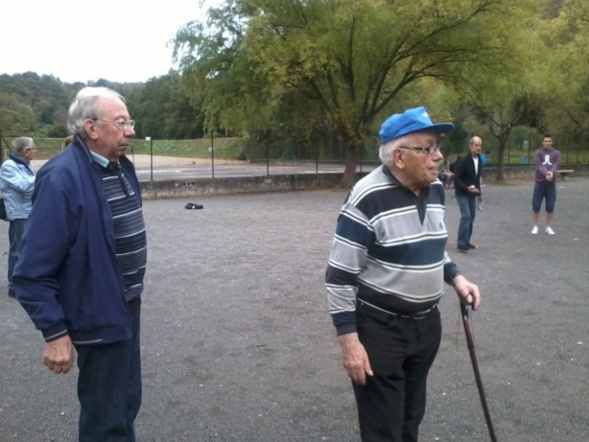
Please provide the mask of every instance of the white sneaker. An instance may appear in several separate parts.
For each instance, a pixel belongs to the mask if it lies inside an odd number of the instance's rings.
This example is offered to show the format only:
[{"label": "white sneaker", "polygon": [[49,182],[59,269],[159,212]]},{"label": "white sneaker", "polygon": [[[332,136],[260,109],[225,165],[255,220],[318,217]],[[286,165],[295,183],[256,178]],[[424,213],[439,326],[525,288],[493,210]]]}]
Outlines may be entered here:
[{"label": "white sneaker", "polygon": [[547,227],[545,231],[548,235],[555,235],[555,234],[554,230],[550,227]]},{"label": "white sneaker", "polygon": [[534,226],[531,232],[532,235],[534,235],[538,234],[538,227],[536,226]]}]

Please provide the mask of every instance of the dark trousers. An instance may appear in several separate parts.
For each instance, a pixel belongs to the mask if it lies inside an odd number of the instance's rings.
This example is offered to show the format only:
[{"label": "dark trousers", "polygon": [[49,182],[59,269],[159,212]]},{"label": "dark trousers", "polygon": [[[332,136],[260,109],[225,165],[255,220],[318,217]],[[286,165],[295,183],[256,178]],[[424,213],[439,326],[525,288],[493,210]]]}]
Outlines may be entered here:
[{"label": "dark trousers", "polygon": [[532,204],[534,213],[539,213],[541,208],[542,202],[545,198],[545,209],[548,214],[554,212],[556,196],[556,184],[553,182],[547,182],[545,183],[535,183],[533,194],[533,199]]},{"label": "dark trousers", "polygon": [[9,222],[9,241],[8,266],[8,271],[7,275],[9,284],[9,288],[11,288],[12,275],[18,258],[21,245],[22,238],[25,230],[27,219],[17,219]]},{"label": "dark trousers", "polygon": [[427,376],[436,356],[441,341],[441,324],[439,311],[436,307],[423,319],[413,319],[393,316],[359,304],[357,310],[357,323],[359,338],[367,352],[374,376],[369,378],[365,386],[353,385],[358,408],[361,437],[363,442],[416,442],[418,438],[418,428],[425,414]]},{"label": "dark trousers", "polygon": [[81,407],[79,426],[79,442],[135,442],[134,422],[140,408],[142,393],[140,354],[140,308],[138,304],[132,313],[133,331],[131,339],[110,344],[98,345],[77,345],[79,374],[78,385],[78,395]]}]

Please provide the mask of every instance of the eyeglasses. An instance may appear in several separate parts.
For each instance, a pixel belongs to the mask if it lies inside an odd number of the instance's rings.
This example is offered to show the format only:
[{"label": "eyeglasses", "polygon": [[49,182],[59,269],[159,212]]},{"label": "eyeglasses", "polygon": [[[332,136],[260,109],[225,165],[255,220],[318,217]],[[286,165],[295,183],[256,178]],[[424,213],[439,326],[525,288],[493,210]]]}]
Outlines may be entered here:
[{"label": "eyeglasses", "polygon": [[400,148],[410,150],[416,152],[423,153],[428,155],[432,155],[440,150],[441,146],[418,147],[401,146],[398,147]]},{"label": "eyeglasses", "polygon": [[135,120],[112,120],[98,119],[96,118],[91,120],[96,121],[101,121],[110,122],[114,124],[118,129],[122,131],[126,129],[127,128],[134,129],[135,124]]}]

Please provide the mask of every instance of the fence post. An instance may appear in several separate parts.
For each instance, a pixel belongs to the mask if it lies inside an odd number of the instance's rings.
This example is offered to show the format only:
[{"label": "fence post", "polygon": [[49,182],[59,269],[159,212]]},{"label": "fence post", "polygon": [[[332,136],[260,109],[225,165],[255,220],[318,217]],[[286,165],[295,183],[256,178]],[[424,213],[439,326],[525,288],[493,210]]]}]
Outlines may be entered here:
[{"label": "fence post", "polygon": [[216,178],[215,177],[214,164],[214,131],[215,130],[211,129],[211,159],[212,175],[212,179]]}]

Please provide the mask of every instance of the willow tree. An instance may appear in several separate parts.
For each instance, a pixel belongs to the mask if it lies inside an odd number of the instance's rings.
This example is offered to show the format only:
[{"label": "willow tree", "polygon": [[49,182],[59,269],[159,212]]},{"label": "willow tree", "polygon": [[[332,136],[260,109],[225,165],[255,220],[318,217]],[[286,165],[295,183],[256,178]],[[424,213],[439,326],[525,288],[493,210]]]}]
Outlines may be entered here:
[{"label": "willow tree", "polygon": [[[204,107],[210,119],[219,119],[236,128],[258,127],[262,124],[274,125],[291,121],[311,127],[317,125],[341,139],[348,149],[343,186],[349,186],[353,179],[360,153],[366,146],[368,135],[390,113],[400,110],[399,93],[422,77],[449,80],[461,78],[463,68],[473,64],[486,69],[496,65],[510,55],[504,51],[504,44],[523,11],[509,0],[233,0],[209,11],[207,23],[190,23],[178,32],[175,40],[177,57],[194,93],[205,95]],[[270,116],[267,122],[260,121],[260,115]],[[297,107],[289,107],[284,103],[297,103]]]}]

